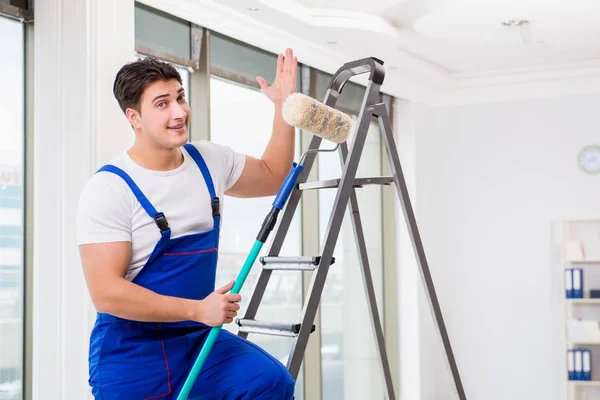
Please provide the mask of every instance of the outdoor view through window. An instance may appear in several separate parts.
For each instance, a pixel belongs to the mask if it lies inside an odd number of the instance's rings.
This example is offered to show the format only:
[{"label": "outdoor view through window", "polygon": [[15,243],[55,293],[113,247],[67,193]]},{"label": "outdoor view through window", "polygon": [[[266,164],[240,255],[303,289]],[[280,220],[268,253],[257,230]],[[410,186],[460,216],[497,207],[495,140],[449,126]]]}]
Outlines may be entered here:
[{"label": "outdoor view through window", "polygon": [[22,391],[23,357],[23,304],[24,286],[23,282],[24,258],[24,191],[23,187],[24,161],[24,56],[23,25],[19,22],[0,17],[0,36],[3,40],[0,45],[0,53],[7,62],[0,62],[0,85],[3,94],[0,98],[0,172],[0,394],[0,400],[16,400],[21,398]]}]

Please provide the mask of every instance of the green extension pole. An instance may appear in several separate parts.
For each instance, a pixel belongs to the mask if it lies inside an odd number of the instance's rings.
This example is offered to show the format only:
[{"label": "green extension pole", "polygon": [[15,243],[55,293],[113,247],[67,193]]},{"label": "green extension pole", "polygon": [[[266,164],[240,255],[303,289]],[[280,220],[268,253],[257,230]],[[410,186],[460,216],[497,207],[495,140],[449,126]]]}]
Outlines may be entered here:
[{"label": "green extension pole", "polygon": [[[239,294],[240,291],[270,233],[276,224],[278,212],[282,210],[295,184],[298,177],[303,170],[303,166],[295,163],[294,162],[291,170],[281,187],[273,203],[273,207],[265,219],[255,242],[242,268],[239,273],[230,294]],[[189,395],[202,368],[222,328],[223,325],[212,327],[206,340],[176,400],[187,400]]]}]

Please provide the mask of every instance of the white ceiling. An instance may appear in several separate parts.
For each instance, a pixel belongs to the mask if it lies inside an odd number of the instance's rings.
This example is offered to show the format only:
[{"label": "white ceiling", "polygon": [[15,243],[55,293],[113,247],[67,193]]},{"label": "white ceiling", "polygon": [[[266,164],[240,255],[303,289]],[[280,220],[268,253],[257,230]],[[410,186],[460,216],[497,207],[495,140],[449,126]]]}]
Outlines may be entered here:
[{"label": "white ceiling", "polygon": [[[254,18],[308,37],[317,43],[326,44],[330,41],[336,41],[335,50],[355,54],[370,54],[374,51],[391,64],[400,64],[406,52],[450,73],[466,73],[589,59],[600,57],[600,2],[595,0],[354,0],[224,0],[218,2],[236,9],[259,8],[254,12],[249,12]],[[503,21],[528,21],[519,26],[504,26]]]},{"label": "white ceiling", "polygon": [[[219,29],[254,44],[272,48],[285,43],[297,47],[302,44],[298,57],[326,62],[327,54],[340,65],[339,60],[349,61],[364,57],[375,56],[385,61],[387,83],[394,86],[391,91],[397,92],[419,80],[420,99],[442,89],[462,90],[473,86],[505,84],[510,75],[514,89],[521,90],[524,82],[557,80],[575,76],[587,79],[591,76],[600,80],[600,1],[596,0],[211,0],[140,0],[152,4],[168,4],[169,9],[188,17],[195,15],[198,24]],[[578,89],[590,90],[585,83],[579,82]],[[518,26],[504,26],[503,21],[512,21]],[[212,7],[214,17],[207,16]],[[265,30],[260,38],[257,30]],[[240,25],[248,25],[245,31]],[[313,54],[307,54],[307,47]]]}]

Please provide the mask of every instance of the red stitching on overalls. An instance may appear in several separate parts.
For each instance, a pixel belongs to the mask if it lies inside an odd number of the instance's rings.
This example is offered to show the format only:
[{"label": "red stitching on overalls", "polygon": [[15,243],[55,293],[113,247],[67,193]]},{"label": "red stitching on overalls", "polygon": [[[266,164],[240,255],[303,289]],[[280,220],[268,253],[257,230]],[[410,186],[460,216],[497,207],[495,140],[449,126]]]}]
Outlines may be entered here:
[{"label": "red stitching on overalls", "polygon": [[218,250],[217,248],[212,248],[210,249],[206,249],[194,251],[184,252],[178,252],[170,253],[168,252],[162,253],[166,256],[180,256],[197,254],[210,252],[214,252]]},{"label": "red stitching on overalls", "polygon": [[143,399],[145,400],[150,400],[159,398],[167,396],[171,393],[171,381],[170,372],[167,355],[164,343],[164,341],[160,339],[160,333],[161,325],[159,325],[157,332],[157,337],[161,343],[164,357],[167,371],[167,376],[168,392],[164,394],[155,396],[148,398]]}]

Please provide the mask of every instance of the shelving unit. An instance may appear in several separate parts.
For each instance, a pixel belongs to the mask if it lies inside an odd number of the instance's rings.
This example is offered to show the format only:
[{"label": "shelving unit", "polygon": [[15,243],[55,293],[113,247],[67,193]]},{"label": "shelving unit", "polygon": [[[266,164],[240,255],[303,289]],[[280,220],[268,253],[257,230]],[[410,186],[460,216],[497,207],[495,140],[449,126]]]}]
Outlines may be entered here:
[{"label": "shelving unit", "polygon": [[573,305],[571,306],[579,305],[596,304],[600,304],[600,298],[580,298],[578,299],[566,299],[569,304]]},{"label": "shelving unit", "polygon": [[600,387],[600,381],[569,381],[570,385],[574,386],[593,387]]},{"label": "shelving unit", "polygon": [[[590,380],[573,380],[569,379],[568,369],[564,371],[564,378],[567,382],[567,400],[585,400],[600,399],[600,297],[594,298],[590,296],[591,290],[600,290],[600,219],[580,219],[562,221],[560,229],[560,260],[562,280],[562,303],[564,307],[564,327],[565,341],[564,345],[565,365],[569,365],[568,350],[589,350],[591,371]],[[567,298],[566,291],[567,286],[566,275],[567,269],[574,269],[581,270],[581,280],[582,298]]]}]

